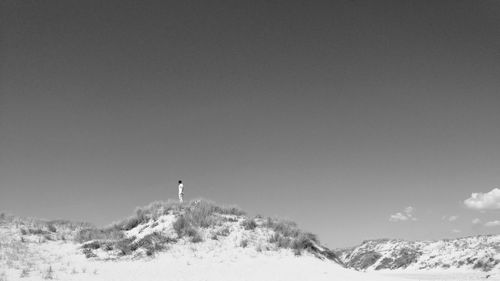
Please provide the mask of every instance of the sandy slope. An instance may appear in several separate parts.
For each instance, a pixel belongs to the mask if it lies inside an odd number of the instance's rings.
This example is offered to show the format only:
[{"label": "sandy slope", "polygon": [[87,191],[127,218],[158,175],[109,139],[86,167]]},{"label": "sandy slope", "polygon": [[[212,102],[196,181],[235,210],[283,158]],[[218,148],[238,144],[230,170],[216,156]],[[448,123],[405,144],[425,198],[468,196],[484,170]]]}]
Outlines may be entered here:
[{"label": "sandy slope", "polygon": [[13,269],[0,270],[6,272],[6,280],[45,280],[48,267],[52,267],[53,271],[52,278],[59,280],[93,280],[119,281],[146,280],[150,281],[163,280],[212,280],[223,281],[228,280],[334,280],[402,280],[397,277],[386,276],[376,273],[362,273],[345,269],[333,262],[320,260],[310,255],[296,257],[289,251],[268,252],[263,254],[244,249],[236,249],[231,252],[199,252],[205,249],[180,245],[168,252],[162,253],[153,258],[143,259],[130,259],[114,261],[91,260],[87,259],[79,252],[78,245],[56,242],[44,243],[44,251],[55,253],[38,262],[27,277],[21,278],[21,270]]},{"label": "sandy slope", "polygon": [[[319,259],[308,253],[298,256],[288,249],[258,250],[254,243],[264,243],[266,239],[261,240],[266,234],[264,230],[245,231],[236,223],[228,223],[232,228],[229,235],[215,240],[208,238],[209,233],[205,233],[205,241],[201,243],[192,243],[184,238],[153,257],[137,256],[127,256],[118,258],[103,251],[96,251],[98,257],[88,259],[82,253],[82,244],[69,241],[40,241],[40,237],[35,235],[20,235],[19,229],[13,224],[0,225],[0,280],[56,280],[123,281],[142,280],[149,281],[180,280],[205,281],[260,280],[284,280],[288,281],[319,280],[376,280],[402,280],[398,277],[384,276],[377,273],[364,273],[346,269],[333,261],[325,259]],[[158,219],[158,224],[147,223],[128,231],[126,235],[140,237],[159,230],[167,234],[172,232],[171,226],[173,218],[170,214]],[[243,238],[250,241],[247,247],[238,246]]]},{"label": "sandy slope", "polygon": [[[92,259],[87,259],[82,255],[78,244],[55,241],[41,243],[37,251],[44,259],[33,259],[34,265],[27,277],[21,278],[22,268],[0,269],[0,272],[6,272],[5,280],[46,280],[49,265],[53,270],[52,277],[57,280],[121,281],[144,280],[150,281],[171,280],[209,281],[256,280],[281,280],[285,281],[322,280],[337,280],[354,281],[369,280],[373,281],[418,280],[484,280],[486,274],[477,272],[444,270],[436,271],[401,271],[359,272],[344,268],[334,262],[326,260],[321,260],[308,254],[297,257],[290,251],[286,250],[263,252],[258,252],[250,248],[235,248],[231,251],[220,248],[211,248],[205,244],[179,244],[153,258],[131,258],[107,261]],[[499,275],[491,272],[492,276],[488,280],[495,280]]]},{"label": "sandy slope", "polygon": [[[344,268],[335,261],[313,251],[303,251],[301,255],[296,255],[291,248],[281,248],[270,242],[273,230],[263,225],[263,219],[256,219],[257,226],[250,229],[245,228],[242,223],[247,218],[242,215],[218,215],[217,223],[198,230],[202,238],[201,242],[195,243],[188,237],[179,237],[173,227],[173,223],[180,214],[170,211],[153,219],[145,220],[124,232],[125,238],[138,240],[152,233],[159,233],[176,240],[151,256],[147,256],[142,248],[126,255],[121,255],[115,250],[99,248],[93,250],[90,258],[86,257],[82,247],[87,244],[78,243],[71,239],[78,230],[86,225],[62,223],[52,230],[46,222],[14,218],[3,219],[0,224],[0,281],[25,280],[62,280],[75,281],[79,280],[98,281],[142,281],[188,280],[193,281],[274,280],[278,281],[331,280],[355,281],[434,280],[459,281],[468,280],[500,280],[500,274],[496,271],[486,273],[478,271],[464,270],[422,270],[414,271],[406,270],[361,272]],[[32,232],[34,228],[45,232]]]},{"label": "sandy slope", "polygon": [[436,269],[443,269],[447,268],[461,270],[490,271],[494,272],[500,270],[500,235],[480,235],[475,236],[433,241],[409,241],[393,239],[373,240],[364,241],[361,245],[348,249],[337,251],[340,260],[349,267],[364,270],[371,270],[405,268],[408,271],[425,269],[426,271]]}]

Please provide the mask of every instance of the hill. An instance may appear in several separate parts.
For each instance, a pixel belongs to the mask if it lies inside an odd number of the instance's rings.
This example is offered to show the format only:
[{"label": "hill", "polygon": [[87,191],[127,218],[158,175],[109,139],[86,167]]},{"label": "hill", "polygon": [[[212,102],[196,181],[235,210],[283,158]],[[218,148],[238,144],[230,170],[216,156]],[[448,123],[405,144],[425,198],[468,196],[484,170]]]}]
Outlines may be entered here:
[{"label": "hill", "polygon": [[350,248],[337,250],[336,252],[341,260],[347,267],[359,270],[383,270],[406,269],[412,270],[451,269],[460,269],[479,270],[487,272],[500,269],[500,235],[485,235],[453,239],[449,239],[434,241],[410,241],[391,239],[369,240],[365,241],[360,245]]},{"label": "hill", "polygon": [[237,207],[220,206],[205,200],[197,200],[181,204],[174,201],[156,202],[142,208],[137,208],[132,216],[103,228],[95,227],[90,224],[58,220],[53,221],[19,217],[4,214],[0,215],[0,281],[21,280],[171,280],[302,280],[312,277],[316,280],[327,280],[331,275],[344,276],[344,280],[360,280],[357,274],[343,268],[334,253],[321,245],[316,235],[300,230],[295,223],[275,218],[249,217]]},{"label": "hill", "polygon": [[[441,280],[480,280],[491,277],[495,278],[500,275],[494,272],[498,256],[498,237],[471,238],[465,242],[438,242],[424,247],[424,242],[414,244],[398,240],[368,241],[358,247],[334,252],[323,246],[315,235],[302,230],[293,222],[276,218],[256,216],[250,217],[237,207],[220,206],[205,200],[196,200],[181,204],[175,201],[155,202],[145,207],[137,208],[132,216],[105,227],[96,227],[89,223],[16,217],[12,215],[0,214],[0,281],[24,280],[113,281],[199,280],[216,281],[243,280],[253,281],[268,280],[298,281],[303,280],[383,281],[398,280],[436,280],[436,275]],[[370,270],[384,266],[389,269],[417,268],[425,258],[441,264],[450,264],[449,270],[441,270],[446,266],[431,266],[441,271],[430,274],[421,271],[402,275],[397,270],[383,271]],[[462,273],[450,270],[460,260],[467,260],[474,252],[476,260],[464,266],[474,268],[482,262],[481,270],[490,270],[487,274],[477,270],[470,270]],[[462,251],[460,255],[448,251],[449,243],[458,243],[455,251]],[[351,268],[369,270],[363,272],[345,268],[344,263]],[[433,248],[435,256],[430,256],[426,251]],[[452,263],[451,257],[464,257]],[[493,262],[485,258],[492,256]]]}]

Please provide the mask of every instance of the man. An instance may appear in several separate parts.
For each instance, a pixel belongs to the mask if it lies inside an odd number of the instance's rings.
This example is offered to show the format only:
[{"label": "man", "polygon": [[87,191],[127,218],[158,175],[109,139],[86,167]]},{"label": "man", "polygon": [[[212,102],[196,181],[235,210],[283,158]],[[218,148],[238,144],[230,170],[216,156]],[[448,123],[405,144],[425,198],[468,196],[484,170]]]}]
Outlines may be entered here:
[{"label": "man", "polygon": [[183,184],[181,180],[179,180],[178,183],[178,187],[179,191],[178,196],[179,194],[179,200],[181,204],[183,201],[183,188],[184,188]]}]

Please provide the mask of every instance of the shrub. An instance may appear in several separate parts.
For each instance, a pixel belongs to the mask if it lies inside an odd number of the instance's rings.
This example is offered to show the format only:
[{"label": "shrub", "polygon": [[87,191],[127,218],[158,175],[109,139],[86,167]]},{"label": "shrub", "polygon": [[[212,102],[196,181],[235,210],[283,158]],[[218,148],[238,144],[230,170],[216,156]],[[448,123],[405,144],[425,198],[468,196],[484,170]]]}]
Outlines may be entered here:
[{"label": "shrub", "polygon": [[85,249],[99,249],[101,246],[102,242],[98,241],[92,241],[92,242],[84,244],[82,247]]},{"label": "shrub", "polygon": [[386,257],[382,259],[379,264],[376,268],[376,270],[385,269],[390,269],[393,261],[393,259],[388,257]]},{"label": "shrub", "polygon": [[200,235],[197,230],[193,227],[192,222],[189,218],[183,215],[182,215],[178,217],[178,219],[173,223],[173,227],[177,234],[179,238],[186,237],[184,236],[191,237],[191,242],[195,242],[194,243],[202,241],[202,239]]},{"label": "shrub", "polygon": [[254,230],[257,226],[257,225],[254,219],[246,219],[242,221],[241,224],[244,228],[246,230]]},{"label": "shrub", "polygon": [[47,227],[49,231],[54,233],[58,231],[57,230],[55,226],[53,224],[49,223],[47,226]]},{"label": "shrub", "polygon": [[217,214],[228,215],[233,215],[240,216],[245,215],[245,212],[240,209],[236,206],[219,206],[214,203],[214,202],[208,200],[200,199],[196,199],[198,200],[194,200],[189,203],[191,211],[193,209],[199,209],[208,214],[219,213]]},{"label": "shrub", "polygon": [[241,216],[245,215],[246,213],[238,207],[236,206],[231,206],[227,207],[223,207],[221,211],[222,214],[230,215]]},{"label": "shrub", "polygon": [[187,213],[187,215],[192,223],[199,226],[203,228],[206,228],[217,223],[217,218],[214,217],[214,213],[216,209],[213,205],[198,203],[194,208],[190,209]]},{"label": "shrub", "polygon": [[351,259],[349,261],[347,265],[356,269],[365,269],[371,266],[377,262],[382,256],[382,255],[374,251],[370,251],[357,255]]},{"label": "shrub", "polygon": [[246,239],[242,240],[240,242],[240,247],[246,248],[248,245],[248,240]]},{"label": "shrub", "polygon": [[165,236],[160,233],[156,232],[153,233],[145,236],[137,242],[137,247],[146,249],[146,255],[151,256],[156,252],[160,251],[164,249],[165,249],[165,244],[172,242],[175,242],[175,240]]},{"label": "shrub", "polygon": [[92,249],[88,248],[84,248],[82,251],[86,258],[90,258],[97,257],[97,255],[93,253]]},{"label": "shrub", "polygon": [[290,248],[292,240],[288,237],[285,237],[278,233],[275,233],[270,237],[269,242],[275,244],[279,248]]},{"label": "shrub", "polygon": [[126,219],[115,224],[116,228],[127,231],[135,227],[140,224],[148,222],[150,219],[157,220],[160,216],[168,214],[171,211],[176,212],[185,211],[185,215],[188,216],[194,225],[205,228],[219,222],[219,220],[214,214],[226,214],[239,216],[244,215],[244,212],[235,206],[226,207],[224,206],[219,206],[212,202],[207,200],[194,200],[188,203],[182,203],[182,204],[175,200],[170,200],[166,202],[158,201],[141,208],[137,208],[134,215]]},{"label": "shrub", "polygon": [[27,231],[31,234],[38,235],[44,234],[48,234],[48,232],[43,230],[39,228],[35,229],[30,229]]},{"label": "shrub", "polygon": [[279,241],[280,235],[279,233],[275,233],[269,238],[269,242],[272,243],[277,243]]},{"label": "shrub", "polygon": [[194,243],[198,243],[203,241],[203,239],[201,235],[197,232],[194,232],[191,236],[191,242]]},{"label": "shrub", "polygon": [[500,260],[495,260],[495,259],[490,257],[489,259],[485,260],[480,260],[475,263],[473,267],[473,269],[480,269],[486,272],[491,271],[496,265],[500,263]]},{"label": "shrub", "polygon": [[115,227],[104,228],[106,229],[89,228],[83,229],[77,232],[74,239],[76,242],[81,243],[87,242],[93,240],[117,240],[121,239],[125,236],[121,230]]},{"label": "shrub", "polygon": [[182,215],[177,218],[177,220],[173,223],[173,227],[179,237],[183,237],[186,233],[189,228],[191,228],[190,222],[189,222],[185,216]]},{"label": "shrub", "polygon": [[305,249],[313,250],[314,248],[314,244],[318,243],[317,237],[313,234],[309,233],[300,233],[292,242],[291,246],[293,249],[302,250],[307,250]]},{"label": "shrub", "polygon": [[263,226],[272,229],[274,233],[269,240],[270,243],[274,243],[278,248],[290,248],[294,251],[296,255],[300,255],[303,250],[309,251],[315,254],[320,254],[320,256],[325,256],[329,258],[335,258],[335,254],[317,249],[315,245],[320,243],[319,242],[316,236],[310,233],[305,233],[299,230],[294,222],[269,218],[264,222]]},{"label": "shrub", "polygon": [[136,218],[139,223],[140,224],[148,222],[150,218],[149,214],[147,210],[141,208],[137,208],[136,211]]},{"label": "shrub", "polygon": [[132,242],[135,240],[135,237],[131,237],[129,238],[121,239],[114,244],[115,248],[120,251],[120,255],[126,255],[130,254],[136,250],[137,249],[137,245]]},{"label": "shrub", "polygon": [[271,229],[275,232],[279,233],[284,236],[286,237],[290,237],[294,238],[298,236],[300,233],[300,231],[295,223],[290,221],[280,220],[268,218],[266,222],[265,221],[264,226]]},{"label": "shrub", "polygon": [[217,235],[226,237],[227,236],[230,234],[230,231],[228,227],[223,227],[225,228],[219,229],[216,233]]},{"label": "shrub", "polygon": [[121,225],[121,229],[125,231],[128,231],[134,228],[141,223],[139,219],[135,217],[132,217],[128,219]]},{"label": "shrub", "polygon": [[158,201],[154,202],[144,207],[136,209],[134,215],[124,220],[115,223],[116,227],[123,230],[129,230],[135,227],[140,224],[147,223],[150,219],[157,220],[160,216],[168,214],[169,211],[179,211],[182,209],[182,205],[176,201],[170,200],[166,202]]},{"label": "shrub", "polygon": [[414,249],[410,248],[401,248],[397,254],[397,258],[395,259],[391,269],[405,268],[409,266],[411,264],[417,262],[418,258],[421,254],[421,253]]},{"label": "shrub", "polygon": [[280,248],[290,248],[292,243],[292,242],[291,238],[287,237],[284,237],[279,235],[279,237],[277,241],[277,246]]}]

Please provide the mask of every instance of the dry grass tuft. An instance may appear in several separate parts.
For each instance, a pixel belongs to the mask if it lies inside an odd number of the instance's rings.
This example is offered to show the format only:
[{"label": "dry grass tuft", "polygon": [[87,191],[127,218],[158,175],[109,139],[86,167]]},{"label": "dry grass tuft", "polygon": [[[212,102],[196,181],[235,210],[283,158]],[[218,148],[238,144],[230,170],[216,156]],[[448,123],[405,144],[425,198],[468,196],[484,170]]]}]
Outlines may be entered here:
[{"label": "dry grass tuft", "polygon": [[241,227],[242,225],[245,230],[254,230],[257,226],[257,224],[254,219],[247,218],[241,222]]},{"label": "dry grass tuft", "polygon": [[296,253],[294,254],[300,255],[304,250],[309,251],[314,253],[316,250],[315,245],[319,244],[317,237],[313,234],[301,231],[294,222],[289,221],[285,220],[275,219],[268,218],[264,223],[263,226],[272,229],[275,233],[270,237],[269,242],[275,244],[279,248],[286,248],[291,249]]}]

